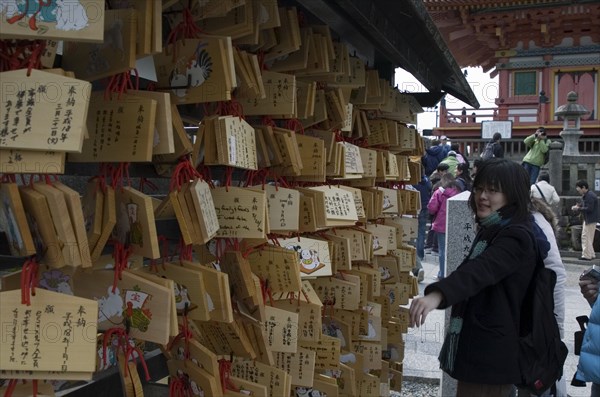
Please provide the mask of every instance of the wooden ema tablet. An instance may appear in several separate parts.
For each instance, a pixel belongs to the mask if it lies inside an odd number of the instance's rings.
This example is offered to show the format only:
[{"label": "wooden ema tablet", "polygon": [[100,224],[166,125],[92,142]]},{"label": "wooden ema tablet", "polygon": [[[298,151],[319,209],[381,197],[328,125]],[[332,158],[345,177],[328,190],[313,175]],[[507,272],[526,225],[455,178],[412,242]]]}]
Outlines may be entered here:
[{"label": "wooden ema tablet", "polygon": [[190,388],[192,395],[220,396],[221,394],[219,385],[220,379],[212,375],[189,360],[182,361],[174,360],[168,360],[167,364],[170,376],[177,378],[183,377]]},{"label": "wooden ema tablet", "polygon": [[[233,65],[229,65],[229,55],[232,51],[231,41],[224,37],[204,35],[198,39],[185,39],[166,46],[161,53],[154,55],[158,81],[158,85],[169,91],[173,104],[203,103],[205,102],[226,101],[231,99],[232,82],[236,78],[231,75]],[[172,58],[175,51],[175,59]]]},{"label": "wooden ema tablet", "polygon": [[91,255],[85,227],[85,221],[83,213],[81,199],[78,192],[59,182],[54,182],[53,186],[58,190],[63,193],[68,212],[76,239],[81,259],[81,263],[83,267],[92,267]]},{"label": "wooden ema tablet", "polygon": [[219,227],[218,219],[215,208],[209,185],[204,181],[199,179],[192,182],[190,186],[190,193],[200,228],[202,243],[206,243],[216,235],[220,226]]},{"label": "wooden ema tablet", "polygon": [[[2,128],[6,133],[0,140],[0,149],[19,149],[47,151],[81,152],[84,136],[84,129],[89,102],[91,86],[88,82],[41,71],[33,69],[28,77],[26,69],[0,73],[0,80],[13,82],[18,89],[6,90],[3,100],[2,117],[4,121]],[[18,117],[22,113],[31,115],[27,117]]]},{"label": "wooden ema tablet", "polygon": [[127,72],[135,67],[136,57],[136,36],[137,15],[135,9],[125,9],[123,10],[105,10],[104,15],[104,39],[101,44],[69,42],[65,44],[62,61],[62,67],[66,70],[73,71],[77,77],[88,81],[92,81],[120,73]]},{"label": "wooden ema tablet", "polygon": [[158,275],[159,274],[147,272],[141,269],[130,269],[131,273],[144,278],[150,281],[166,288],[173,293],[169,295],[170,309],[170,320],[168,325],[169,327],[169,337],[174,337],[179,334],[177,311],[177,299],[176,292],[180,291],[175,285],[175,281]]},{"label": "wooden ema tablet", "polygon": [[132,90],[128,90],[127,93],[140,97],[145,97],[156,101],[157,105],[156,108],[155,123],[152,148],[152,155],[167,154],[171,154],[175,151],[172,115],[170,95],[167,93],[152,91]]},{"label": "wooden ema tablet", "polygon": [[87,183],[86,189],[81,200],[83,217],[90,251],[94,248],[100,237],[102,232],[102,223],[103,209],[104,195],[98,179],[95,179]]},{"label": "wooden ema tablet", "polygon": [[249,381],[267,386],[268,397],[273,397],[286,396],[290,395],[291,384],[288,379],[290,375],[284,370],[255,361],[235,358],[230,371],[232,375]]},{"label": "wooden ema tablet", "polygon": [[294,75],[267,71],[262,71],[262,78],[267,96],[263,99],[257,98],[243,98],[239,100],[242,105],[246,116],[265,115],[271,115],[284,116],[284,118],[291,118],[294,113],[296,98],[295,92],[296,80]]},{"label": "wooden ema tablet", "polygon": [[283,293],[296,291],[300,291],[301,286],[298,257],[296,252],[280,247],[267,245],[259,250],[251,252],[248,257],[252,271],[263,280],[268,280],[272,293]]},{"label": "wooden ema tablet", "polygon": [[[233,314],[231,304],[231,295],[229,287],[228,275],[215,269],[204,266],[198,263],[186,261],[182,261],[182,265],[186,268],[200,272],[203,276],[204,286],[206,292],[210,298],[209,307],[209,313],[210,319],[215,321],[229,323],[233,322]],[[211,305],[211,301],[213,309],[210,309]]]},{"label": "wooden ema tablet", "polygon": [[26,186],[20,186],[19,190],[23,204],[28,220],[33,239],[40,244],[39,250],[42,257],[40,263],[46,264],[52,267],[61,267],[65,265],[65,260],[63,254],[63,247],[56,234],[47,201],[44,195],[36,191],[32,187]]},{"label": "wooden ema tablet", "polygon": [[170,297],[173,291],[128,271],[124,271],[113,293],[114,272],[110,270],[81,270],[74,274],[73,284],[75,294],[96,300],[99,307],[97,321],[99,329],[104,330],[117,326],[124,328],[126,315],[131,318],[130,336],[134,338],[160,344],[167,344],[170,332],[171,304]]},{"label": "wooden ema tablet", "polygon": [[[193,146],[191,141],[185,130],[184,125],[176,104],[171,103],[171,115],[173,126],[173,131],[174,151],[170,154],[159,154],[153,155],[152,159],[153,163],[175,163],[182,157],[192,152],[193,150]],[[170,177],[171,172],[169,172]]]},{"label": "wooden ema tablet", "polygon": [[219,229],[217,233],[217,237],[257,238],[265,238],[268,231],[266,229],[266,210],[267,204],[265,192],[235,187],[227,188],[223,187],[210,190],[213,198],[214,203],[218,203],[215,207],[219,225]]},{"label": "wooden ema tablet", "polygon": [[299,328],[298,325],[298,315],[297,313],[266,305],[265,310],[266,320],[263,324],[263,331],[267,337],[267,345],[270,350],[274,352],[278,352],[293,353],[297,351],[298,335]]},{"label": "wooden ema tablet", "polygon": [[19,189],[16,183],[0,183],[0,189],[2,200],[0,211],[0,224],[6,235],[11,255],[16,256],[28,256],[36,253],[36,249],[28,223],[23,204],[19,193]]},{"label": "wooden ema tablet", "polygon": [[332,274],[331,260],[328,242],[320,240],[303,237],[298,238],[286,239],[280,240],[281,246],[296,252],[298,263],[300,267],[301,278],[327,276]]},{"label": "wooden ema tablet", "polygon": [[104,194],[102,217],[102,228],[101,233],[96,244],[92,250],[92,262],[97,261],[100,257],[105,246],[112,233],[113,229],[117,222],[116,209],[116,201],[114,189],[107,185]]},{"label": "wooden ema tablet", "polygon": [[11,38],[36,40],[37,39],[47,39],[102,43],[104,35],[104,0],[83,0],[74,4],[52,3],[40,7],[39,13],[28,15],[14,23],[8,22],[9,18],[20,14],[22,10],[16,9],[17,3],[6,3],[6,15],[3,11],[3,17],[0,21],[0,39],[7,39]]},{"label": "wooden ema tablet", "polygon": [[96,337],[97,331],[96,322],[98,310],[97,303],[91,300],[57,293],[37,288],[29,306],[21,304],[21,291],[17,290],[0,293],[2,304],[0,308],[0,318],[3,324],[12,324],[2,330],[2,338],[6,343],[5,348],[0,349],[0,370],[41,371],[58,371],[66,374],[71,371],[78,372],[91,372],[95,371]]},{"label": "wooden ema tablet", "polygon": [[170,279],[174,281],[176,309],[179,313],[183,313],[187,302],[189,308],[188,317],[195,320],[210,321],[210,312],[213,307],[211,299],[206,296],[206,291],[204,278],[202,273],[194,269],[186,268],[180,265],[171,263],[166,263],[163,265],[158,265],[156,272],[146,268],[146,272]]},{"label": "wooden ema tablet", "polygon": [[115,93],[107,100],[104,92],[93,92],[92,96],[87,123],[89,138],[85,140],[80,154],[69,155],[69,161],[80,162],[146,162],[151,161],[155,127],[157,101],[149,98],[127,94]]},{"label": "wooden ema tablet", "polygon": [[0,173],[11,174],[25,174],[29,173],[34,174],[63,174],[66,152],[50,151],[36,151],[20,149],[0,149]]},{"label": "wooden ema tablet", "polygon": [[301,348],[313,351],[316,353],[316,363],[315,368],[320,370],[325,369],[336,369],[339,367],[340,351],[340,339],[332,337],[323,334],[321,338],[318,342],[300,341],[297,343]]},{"label": "wooden ema tablet", "polygon": [[236,320],[230,323],[216,322],[204,322],[194,321],[200,331],[198,337],[199,342],[208,347],[217,355],[229,356],[232,354],[239,357],[244,357],[254,359],[256,355],[254,348],[247,335],[242,321]]},{"label": "wooden ema tablet", "polygon": [[310,387],[313,385],[316,357],[316,352],[300,348],[296,352],[286,353],[280,352],[275,354],[275,362],[274,366],[283,370],[290,375],[292,386],[299,386]]}]

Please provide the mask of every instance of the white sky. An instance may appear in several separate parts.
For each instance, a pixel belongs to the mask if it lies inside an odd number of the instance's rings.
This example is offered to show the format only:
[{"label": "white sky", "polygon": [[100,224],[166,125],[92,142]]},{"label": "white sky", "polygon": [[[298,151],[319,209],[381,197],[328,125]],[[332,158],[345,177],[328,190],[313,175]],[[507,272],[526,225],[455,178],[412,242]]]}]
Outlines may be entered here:
[{"label": "white sky", "polygon": [[[494,101],[498,96],[498,78],[491,79],[488,73],[484,73],[480,67],[474,68],[470,67],[462,70],[467,70],[467,81],[479,102],[481,108],[496,108]],[[428,92],[428,90],[415,78],[408,72],[398,67],[395,72],[395,83],[400,91],[413,92]],[[418,114],[417,125],[418,130],[431,129],[436,126],[436,109],[432,108],[424,108],[424,113]],[[465,106],[469,115],[474,111],[477,115],[478,111],[449,94],[445,96],[447,109],[461,109]],[[483,113],[491,114],[491,110],[485,111],[484,109]]]}]

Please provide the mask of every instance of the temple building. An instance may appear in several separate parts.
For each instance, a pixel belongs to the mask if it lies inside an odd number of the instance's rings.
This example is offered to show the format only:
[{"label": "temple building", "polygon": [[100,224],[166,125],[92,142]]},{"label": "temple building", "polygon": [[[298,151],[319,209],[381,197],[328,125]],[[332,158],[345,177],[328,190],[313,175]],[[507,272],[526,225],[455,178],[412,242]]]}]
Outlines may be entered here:
[{"label": "temple building", "polygon": [[[482,137],[482,121],[511,121],[512,139],[519,140],[535,131],[537,126],[544,125],[551,136],[558,136],[564,123],[555,116],[556,109],[567,102],[567,94],[572,91],[578,94],[578,102],[590,112],[581,118],[581,129],[585,132],[580,142],[583,153],[600,153],[599,95],[600,41],[600,2],[585,0],[574,1],[554,0],[505,0],[501,2],[489,0],[423,0],[426,8],[460,67],[479,66],[492,77],[498,76],[498,96],[495,100],[496,108],[447,108],[443,99],[439,105],[439,127],[434,130],[433,135],[445,135],[450,138],[472,140]],[[474,145],[476,153],[479,145]]]}]

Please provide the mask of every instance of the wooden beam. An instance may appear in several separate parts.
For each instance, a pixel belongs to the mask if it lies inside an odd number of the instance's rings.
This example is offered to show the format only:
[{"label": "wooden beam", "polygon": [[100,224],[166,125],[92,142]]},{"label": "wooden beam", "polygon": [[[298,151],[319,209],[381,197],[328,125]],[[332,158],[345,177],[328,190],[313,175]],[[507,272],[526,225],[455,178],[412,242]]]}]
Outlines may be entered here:
[{"label": "wooden beam", "polygon": [[457,31],[454,31],[449,34],[449,41],[454,41],[470,35],[473,34],[472,28],[468,27]]}]

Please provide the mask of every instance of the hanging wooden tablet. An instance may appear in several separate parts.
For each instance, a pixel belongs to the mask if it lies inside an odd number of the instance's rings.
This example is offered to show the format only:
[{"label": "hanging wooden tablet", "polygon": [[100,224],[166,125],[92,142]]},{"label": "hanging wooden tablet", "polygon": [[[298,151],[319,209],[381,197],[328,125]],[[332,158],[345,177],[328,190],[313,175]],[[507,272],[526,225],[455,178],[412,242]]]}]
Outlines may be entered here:
[{"label": "hanging wooden tablet", "polygon": [[317,342],[301,341],[297,344],[302,348],[316,352],[315,369],[319,370],[326,369],[336,369],[339,367],[340,349],[340,339],[328,336],[329,335],[322,335],[321,339]]},{"label": "hanging wooden tablet", "polygon": [[325,95],[325,91],[317,89],[315,93],[313,108],[313,114],[305,118],[299,118],[302,124],[305,129],[309,127],[320,123],[327,120],[327,111]]},{"label": "hanging wooden tablet", "polygon": [[0,183],[1,202],[0,213],[0,225],[7,238],[11,255],[19,257],[32,255],[36,253],[36,247],[28,224],[24,206],[16,183]]},{"label": "hanging wooden tablet", "polygon": [[13,174],[24,174],[28,173],[39,174],[63,174],[66,153],[61,152],[36,151],[19,149],[0,149],[0,173]]},{"label": "hanging wooden tablet", "polygon": [[77,152],[81,150],[84,136],[84,128],[90,96],[91,86],[88,82],[33,69],[28,77],[27,69],[22,69],[0,73],[0,80],[10,82],[14,88],[5,88],[2,104],[2,115],[0,149],[21,149],[32,150]]},{"label": "hanging wooden tablet", "polygon": [[269,286],[273,293],[284,293],[296,291],[300,291],[301,287],[300,280],[300,276],[297,253],[287,249],[270,245],[267,245],[259,250],[251,252],[248,257],[252,271],[263,280],[268,280]]},{"label": "hanging wooden tablet", "polygon": [[83,267],[92,267],[91,255],[85,226],[85,221],[82,208],[82,204],[80,196],[78,192],[60,182],[54,182],[53,186],[61,192],[63,193],[68,212],[72,225],[81,259],[81,263]]},{"label": "hanging wooden tablet", "polygon": [[112,94],[110,99],[106,100],[104,92],[93,92],[89,112],[88,125],[89,139],[85,140],[81,153],[69,156],[69,161],[78,162],[142,162],[151,161],[153,144],[157,102],[153,99],[127,94]]},{"label": "hanging wooden tablet", "polygon": [[[96,342],[97,327],[96,323],[98,308],[95,301],[39,289],[30,297],[31,303],[28,307],[22,303],[21,291],[17,290],[0,293],[0,321],[4,324],[12,324],[1,331],[6,348],[0,349],[0,370],[43,371],[58,371],[66,374],[71,371],[80,372],[93,372],[95,368]],[[48,334],[43,337],[42,332],[54,328],[54,340],[48,339]],[[25,331],[22,327],[30,329],[30,333]]]},{"label": "hanging wooden tablet", "polygon": [[168,360],[167,364],[170,376],[177,378],[182,377],[187,384],[192,395],[203,396],[217,396],[222,395],[218,384],[220,380],[216,377],[210,374],[205,370],[189,360],[182,361],[176,360]]},{"label": "hanging wooden tablet", "polygon": [[[171,106],[171,115],[173,126],[174,151],[170,154],[161,154],[153,155],[152,159],[153,163],[177,163],[179,159],[193,151],[193,146],[190,138],[186,132],[182,119],[176,104],[172,103]],[[172,175],[172,167],[160,168],[158,164],[157,170],[166,172],[167,175]]]},{"label": "hanging wooden tablet", "polygon": [[321,339],[322,329],[321,305],[318,299],[308,301],[301,295],[300,299],[296,298],[292,299],[282,299],[277,301],[276,306],[282,309],[293,312],[298,314],[298,340],[303,341],[317,341]]},{"label": "hanging wooden tablet", "polygon": [[239,168],[257,170],[257,160],[255,130],[246,121],[238,117],[231,116],[229,117],[219,118],[217,122],[220,127],[215,130],[216,134],[217,164],[231,166]]},{"label": "hanging wooden tablet", "polygon": [[173,280],[176,284],[174,285],[176,309],[179,313],[183,313],[186,303],[188,304],[188,317],[193,320],[210,321],[210,311],[215,309],[211,297],[207,294],[203,275],[199,270],[187,268],[177,264],[170,263],[166,263],[157,267],[156,272],[151,269],[146,269],[147,273],[155,274]]},{"label": "hanging wooden tablet", "polygon": [[114,234],[121,243],[132,248],[132,252],[154,260],[161,256],[157,236],[156,226],[154,216],[154,210],[150,196],[128,186],[116,190],[116,195],[117,217],[117,223],[114,230]]},{"label": "hanging wooden tablet", "polygon": [[197,179],[190,184],[190,194],[193,202],[201,233],[201,243],[205,243],[217,235],[220,226],[210,188],[207,182]]},{"label": "hanging wooden tablet", "polygon": [[334,307],[338,309],[351,310],[355,310],[359,308],[359,292],[361,285],[349,280],[340,279],[333,277],[335,278],[319,278],[311,280],[311,284],[322,302],[334,302]]},{"label": "hanging wooden tablet", "polygon": [[176,337],[179,333],[177,313],[178,314],[177,304],[181,306],[181,302],[185,302],[186,295],[181,293],[181,289],[176,286],[174,281],[168,278],[162,277],[155,273],[147,272],[142,268],[130,269],[128,270],[133,274],[139,276],[159,285],[166,288],[173,293],[169,295],[170,309],[170,318],[168,323],[169,331],[169,337]]},{"label": "hanging wooden tablet", "polygon": [[280,7],[279,12],[280,26],[275,28],[277,33],[278,41],[277,45],[271,49],[265,57],[266,62],[298,50],[301,44],[300,30],[296,8],[292,7],[288,8]]},{"label": "hanging wooden tablet", "polygon": [[282,246],[297,253],[297,260],[300,267],[301,278],[324,276],[328,276],[332,275],[331,261],[328,242],[304,237],[285,239],[279,241]]},{"label": "hanging wooden tablet", "polygon": [[355,205],[355,201],[353,193],[338,187],[330,186],[316,186],[309,189],[323,193],[324,206],[325,212],[325,226],[353,226],[358,220],[358,216]]},{"label": "hanging wooden tablet", "polygon": [[301,28],[301,44],[299,49],[284,56],[275,59],[273,63],[268,69],[277,72],[288,72],[306,69],[307,65],[310,46],[310,37],[312,34],[312,28]]},{"label": "hanging wooden tablet", "polygon": [[268,212],[270,228],[271,232],[280,233],[297,232],[299,229],[300,194],[297,190],[269,185],[265,185],[264,188],[266,192],[267,196]]},{"label": "hanging wooden tablet", "polygon": [[204,35],[198,39],[184,39],[167,45],[161,53],[154,55],[159,88],[166,90],[171,94],[172,103],[176,104],[199,103],[231,100],[232,83],[235,78],[227,59],[231,56],[233,60],[231,41],[224,37]]},{"label": "hanging wooden tablet", "polygon": [[174,137],[170,94],[153,91],[129,90],[128,93],[136,96],[149,98],[155,100],[157,104],[156,109],[155,122],[152,149],[152,155],[166,154],[170,154],[175,151],[174,142]]},{"label": "hanging wooden tablet", "polygon": [[246,0],[244,4],[234,8],[223,16],[201,19],[197,24],[205,33],[216,35],[231,36],[234,40],[248,35],[253,32],[253,26],[254,10],[253,3],[258,1]]},{"label": "hanging wooden tablet", "polygon": [[101,233],[95,246],[93,247],[91,255],[93,262],[97,261],[100,257],[105,246],[112,233],[117,221],[115,192],[113,188],[107,185],[103,193],[104,193],[102,216],[102,226]]},{"label": "hanging wooden tablet", "polygon": [[0,39],[14,38],[23,39],[49,39],[88,42],[102,42],[103,38],[105,13],[103,0],[80,0],[73,2],[55,2],[41,3],[29,6],[29,3],[5,2],[0,13]]},{"label": "hanging wooden tablet", "polygon": [[61,267],[65,265],[63,245],[60,241],[56,233],[48,204],[45,196],[32,188],[28,186],[21,186],[19,189],[24,208],[27,215],[29,226],[37,249],[42,256],[41,263],[54,267]]},{"label": "hanging wooden tablet", "polygon": [[270,350],[274,352],[280,352],[293,353],[297,351],[298,335],[298,313],[285,310],[266,305],[265,308],[266,321],[263,322],[263,331],[267,337],[267,345]]},{"label": "hanging wooden tablet", "polygon": [[171,306],[171,290],[128,271],[123,271],[117,285],[113,291],[114,271],[110,270],[80,270],[74,274],[73,281],[75,295],[97,300],[98,310],[97,322],[99,330],[104,330],[117,326],[125,328],[125,318],[129,317],[131,321],[130,336],[137,339],[167,345],[170,332]]},{"label": "hanging wooden tablet", "polygon": [[234,358],[231,369],[231,375],[267,386],[268,397],[289,396],[291,387],[289,380],[289,374],[284,370],[255,361],[242,359],[238,358]]},{"label": "hanging wooden tablet", "polygon": [[92,81],[128,71],[135,68],[136,56],[137,18],[136,9],[124,9],[122,10],[105,10],[104,15],[104,36],[102,42],[98,44],[92,43],[77,43],[72,41],[66,42],[63,50],[62,67],[66,70],[73,71],[78,78],[88,81]]},{"label": "hanging wooden tablet", "polygon": [[101,235],[102,229],[103,204],[104,200],[104,195],[98,179],[93,179],[87,183],[85,191],[82,198],[82,209],[89,248],[90,252],[94,248]]},{"label": "hanging wooden tablet", "polygon": [[213,268],[207,267],[195,262],[182,261],[182,265],[186,268],[195,270],[202,274],[206,293],[205,298],[207,302],[210,319],[219,322],[231,323],[233,320],[233,315],[231,301],[231,295],[229,286],[228,275]]},{"label": "hanging wooden tablet", "polygon": [[262,71],[262,78],[265,88],[265,92],[269,94],[264,99],[254,98],[237,98],[243,107],[245,116],[266,115],[274,115],[280,118],[291,118],[294,113],[296,98],[296,79],[294,75],[267,71]]},{"label": "hanging wooden tablet", "polygon": [[211,190],[213,201],[218,204],[215,207],[219,225],[219,229],[217,233],[217,237],[258,238],[265,238],[267,232],[266,227],[267,205],[265,192],[233,187],[227,188],[224,187]]},{"label": "hanging wooden tablet", "polygon": [[300,161],[302,165],[299,175],[293,177],[293,179],[298,181],[321,182],[325,182],[326,174],[326,153],[323,140],[318,138],[300,134],[301,135],[296,135],[297,147],[298,148]]},{"label": "hanging wooden tablet", "polygon": [[282,369],[290,375],[291,379],[291,384],[294,386],[299,386],[310,387],[313,383],[316,357],[316,352],[300,348],[295,352],[287,353],[281,352],[275,353],[275,367]]}]

